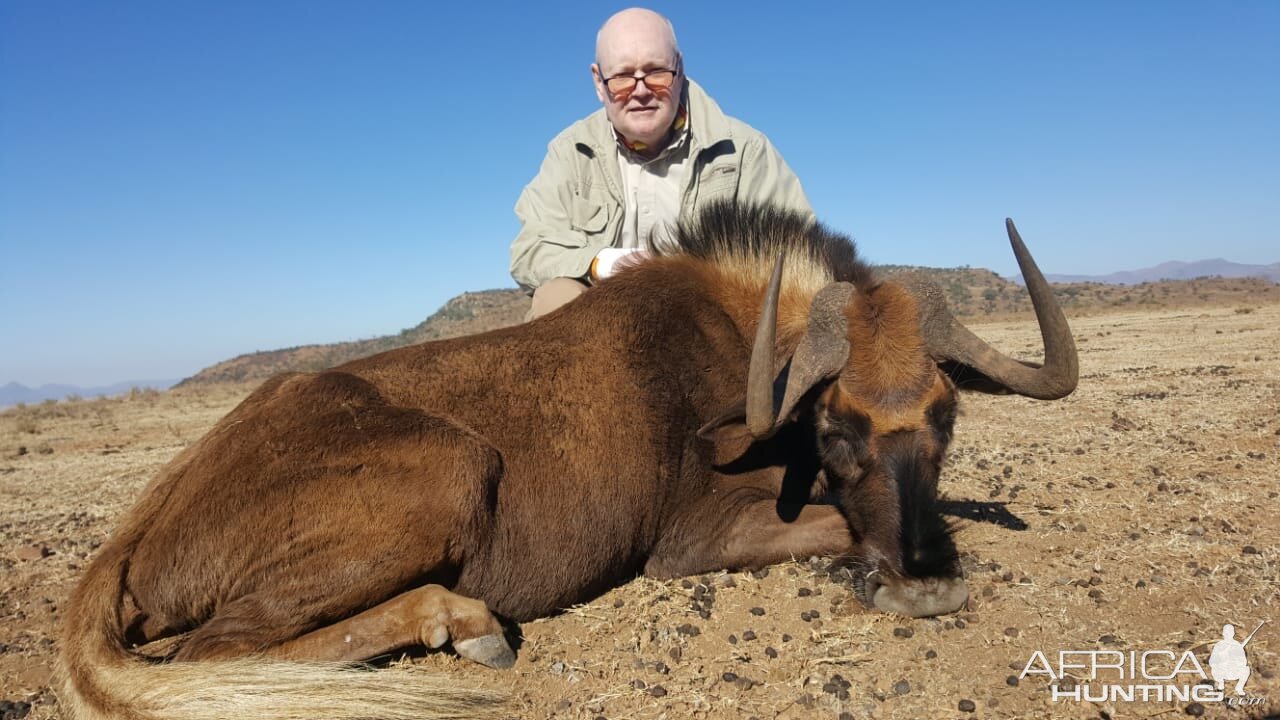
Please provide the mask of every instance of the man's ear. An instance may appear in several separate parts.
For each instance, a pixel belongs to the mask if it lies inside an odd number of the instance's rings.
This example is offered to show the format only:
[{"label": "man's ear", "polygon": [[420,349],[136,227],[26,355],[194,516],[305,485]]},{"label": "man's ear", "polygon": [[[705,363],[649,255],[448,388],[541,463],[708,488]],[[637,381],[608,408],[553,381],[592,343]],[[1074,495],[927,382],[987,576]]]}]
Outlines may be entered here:
[{"label": "man's ear", "polygon": [[607,104],[607,98],[605,92],[604,80],[598,64],[593,63],[590,68],[593,79],[593,85],[597,96],[602,104]]}]

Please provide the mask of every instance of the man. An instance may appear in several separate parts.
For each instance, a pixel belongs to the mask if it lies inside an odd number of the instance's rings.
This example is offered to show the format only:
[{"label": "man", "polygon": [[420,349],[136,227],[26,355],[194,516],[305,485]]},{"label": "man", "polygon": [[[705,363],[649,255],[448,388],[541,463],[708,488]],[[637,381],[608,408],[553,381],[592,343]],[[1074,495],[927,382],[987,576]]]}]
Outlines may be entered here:
[{"label": "man", "polygon": [[529,319],[545,314],[581,295],[590,285],[647,256],[644,249],[670,240],[676,220],[693,214],[712,200],[728,199],[743,203],[769,202],[813,215],[800,183],[764,135],[724,113],[703,90],[684,75],[683,61],[670,21],[653,11],[633,7],[609,18],[597,34],[596,61],[590,68],[602,109],[569,127],[551,142],[539,173],[524,189],[515,207],[523,228],[511,246],[511,274],[520,285],[534,294]]}]

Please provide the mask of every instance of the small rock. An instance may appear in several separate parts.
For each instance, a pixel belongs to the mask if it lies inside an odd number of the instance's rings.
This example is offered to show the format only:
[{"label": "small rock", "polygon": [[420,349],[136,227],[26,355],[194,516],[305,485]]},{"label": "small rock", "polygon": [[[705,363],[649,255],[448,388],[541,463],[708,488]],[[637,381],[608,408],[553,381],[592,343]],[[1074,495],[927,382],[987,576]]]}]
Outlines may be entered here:
[{"label": "small rock", "polygon": [[1019,684],[1019,678],[1015,675],[1011,675],[1006,678],[1006,684],[1012,687],[1017,687]]},{"label": "small rock", "polygon": [[926,659],[934,659],[938,656],[935,650],[929,649],[925,654]]},{"label": "small rock", "polygon": [[1184,711],[1186,715],[1197,717],[1203,716],[1205,712],[1205,708],[1200,702],[1194,702],[1185,707]]},{"label": "small rock", "polygon": [[742,639],[745,641],[754,641],[757,637],[756,633],[750,630],[747,630],[742,633]]},{"label": "small rock", "polygon": [[750,690],[756,683],[750,679],[745,677],[738,677],[734,684],[735,686],[741,690]]},{"label": "small rock", "polygon": [[738,675],[733,672],[726,672],[722,674],[722,679],[723,681],[732,683],[738,679]]},{"label": "small rock", "polygon": [[762,616],[766,614],[765,608],[758,607],[752,607],[749,611],[752,615],[757,616]]},{"label": "small rock", "polygon": [[[1256,555],[1260,553],[1256,547],[1251,545],[1245,545],[1242,549],[1242,554],[1247,555]],[[1203,711],[1203,706],[1200,706],[1202,709]],[[1188,706],[1189,708],[1193,706]],[[1190,713],[1188,708],[1189,715]]]},{"label": "small rock", "polygon": [[781,637],[781,642],[786,643],[792,642],[793,637],[788,634],[783,634]]},{"label": "small rock", "polygon": [[667,691],[662,685],[656,685],[648,689],[649,694],[655,697],[661,698],[667,695]]},{"label": "small rock", "polygon": [[738,643],[738,639],[736,635],[730,634],[727,639],[731,645],[735,645]]},{"label": "small rock", "polygon": [[15,558],[22,561],[33,561],[42,559],[53,554],[52,550],[42,543],[37,543],[22,547],[14,552]]},{"label": "small rock", "polygon": [[766,647],[764,652],[766,656],[772,659],[776,659],[778,656],[778,651],[771,646]]},{"label": "small rock", "polygon": [[810,597],[813,593],[811,589],[807,587],[802,587],[798,589],[797,594],[798,597]]},{"label": "small rock", "polygon": [[1014,638],[1018,637],[1021,631],[1016,627],[1008,627],[1003,630],[1004,635]]},{"label": "small rock", "polygon": [[963,712],[974,712],[976,709],[976,704],[972,700],[966,699],[961,699],[958,704],[958,709]]},{"label": "small rock", "polygon": [[911,692],[911,688],[910,683],[906,680],[901,680],[893,685],[893,692],[898,695],[905,695]]},{"label": "small rock", "polygon": [[893,631],[893,636],[901,638],[909,638],[913,637],[914,633],[913,629],[906,627],[896,627]]},{"label": "small rock", "polygon": [[692,637],[700,635],[700,629],[692,624],[686,623],[679,625],[676,629],[679,634]]},{"label": "small rock", "polygon": [[958,629],[963,629],[967,626],[965,620],[957,618],[954,622],[954,626]]}]

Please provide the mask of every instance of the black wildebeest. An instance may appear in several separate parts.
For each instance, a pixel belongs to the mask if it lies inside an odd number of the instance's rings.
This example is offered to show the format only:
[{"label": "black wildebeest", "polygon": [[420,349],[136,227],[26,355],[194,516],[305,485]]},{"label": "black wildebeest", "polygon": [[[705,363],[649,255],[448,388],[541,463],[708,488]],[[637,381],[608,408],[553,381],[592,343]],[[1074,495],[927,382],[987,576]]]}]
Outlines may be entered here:
[{"label": "black wildebeest", "polygon": [[[1078,373],[1074,341],[1049,288],[1009,223],[1010,238],[1037,311],[1045,347],[1044,366],[1012,360],[955,322],[935,287],[913,280],[881,281],[857,258],[851,241],[790,213],[720,205],[680,229],[677,248],[608,280],[565,307],[531,323],[483,334],[397,349],[319,373],[278,375],[261,386],[157,477],[93,561],[72,598],[63,638],[64,706],[90,717],[302,717],[323,707],[325,717],[408,717],[468,696],[396,686],[379,673],[346,672],[308,661],[356,661],[407,645],[452,646],[463,657],[502,667],[515,659],[495,614],[518,621],[551,614],[643,573],[665,578],[725,568],[755,568],[796,556],[842,556],[859,598],[870,607],[916,616],[950,613],[967,599],[949,529],[936,504],[939,469],[952,431],[958,377],[977,388],[1054,399],[1073,391]],[[128,647],[179,633],[189,633],[169,662],[143,662]]]}]

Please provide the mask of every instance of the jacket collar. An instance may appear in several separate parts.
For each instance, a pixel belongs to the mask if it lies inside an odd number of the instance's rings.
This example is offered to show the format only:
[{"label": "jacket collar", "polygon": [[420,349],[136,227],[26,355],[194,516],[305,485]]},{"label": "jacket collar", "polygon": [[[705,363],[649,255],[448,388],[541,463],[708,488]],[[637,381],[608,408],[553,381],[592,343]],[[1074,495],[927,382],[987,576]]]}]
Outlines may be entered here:
[{"label": "jacket collar", "polygon": [[[720,107],[696,82],[687,76],[682,103],[688,114],[689,156],[693,160],[703,150],[733,137],[730,124]],[[585,119],[587,143],[596,160],[604,164],[608,181],[615,196],[621,198],[621,175],[616,159],[617,135],[605,112],[604,108],[600,108]]]}]

